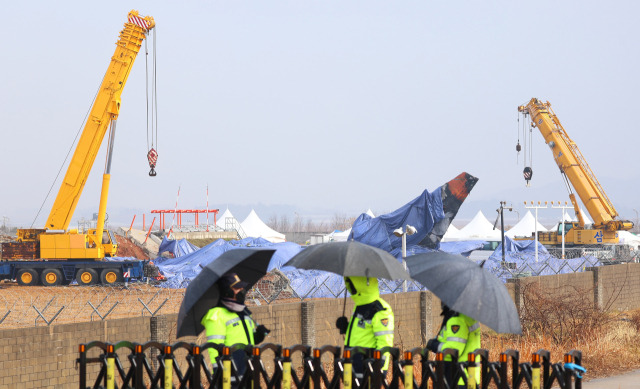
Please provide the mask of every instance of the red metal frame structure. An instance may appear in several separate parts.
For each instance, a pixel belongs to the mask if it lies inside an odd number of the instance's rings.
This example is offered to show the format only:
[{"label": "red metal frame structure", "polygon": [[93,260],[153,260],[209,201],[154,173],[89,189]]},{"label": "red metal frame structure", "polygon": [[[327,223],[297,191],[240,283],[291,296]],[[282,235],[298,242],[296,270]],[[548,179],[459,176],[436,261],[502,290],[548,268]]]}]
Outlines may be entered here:
[{"label": "red metal frame structure", "polygon": [[195,214],[195,224],[199,226],[199,213],[207,214],[214,213],[214,226],[217,222],[217,215],[220,209],[202,210],[193,210],[189,209],[185,210],[175,209],[177,210],[151,210],[152,215],[154,213],[159,214],[159,228],[164,231],[165,227],[165,214],[176,214],[176,227],[181,227],[182,223],[182,214]]}]

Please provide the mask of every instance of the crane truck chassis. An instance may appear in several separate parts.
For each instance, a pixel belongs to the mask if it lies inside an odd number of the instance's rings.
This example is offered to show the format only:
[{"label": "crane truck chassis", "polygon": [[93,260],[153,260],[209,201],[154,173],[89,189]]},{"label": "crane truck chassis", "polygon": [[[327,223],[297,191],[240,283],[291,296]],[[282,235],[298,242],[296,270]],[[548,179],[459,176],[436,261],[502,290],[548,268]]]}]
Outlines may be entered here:
[{"label": "crane truck chassis", "polygon": [[[121,104],[121,94],[143,41],[155,26],[154,18],[140,16],[136,10],[129,12],[127,20],[116,44],[116,49],[95,99],[81,135],[44,228],[18,229],[16,242],[2,243],[2,260],[0,264],[0,279],[16,280],[21,285],[40,285],[51,286],[68,284],[76,279],[79,285],[108,284],[157,276],[157,268],[148,261],[136,260],[111,260],[117,253],[118,244],[113,233],[104,229],[116,124]],[[76,229],[68,229],[71,219],[98,152],[107,132],[109,132],[106,163],[103,178],[96,228],[80,232]],[[158,154],[154,151],[152,171]]]}]

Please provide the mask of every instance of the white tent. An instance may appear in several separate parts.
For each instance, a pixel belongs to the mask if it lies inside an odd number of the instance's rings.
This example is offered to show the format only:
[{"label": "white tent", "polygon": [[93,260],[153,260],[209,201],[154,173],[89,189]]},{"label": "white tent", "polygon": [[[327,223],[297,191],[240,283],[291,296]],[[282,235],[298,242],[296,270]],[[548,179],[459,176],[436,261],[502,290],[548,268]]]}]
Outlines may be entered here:
[{"label": "white tent", "polygon": [[[566,211],[565,210],[564,217],[564,221],[567,222],[576,222],[577,220],[578,219],[574,216],[572,216]],[[549,231],[557,231],[560,221],[552,227],[547,230]]]},{"label": "white tent", "polygon": [[231,229],[232,227],[241,224],[237,221],[228,208],[227,208],[223,214],[219,217],[217,219],[216,225],[225,230],[228,223]]},{"label": "white tent", "polygon": [[[581,213],[584,219],[586,225],[591,224],[593,224],[593,222],[589,217],[588,213],[583,210],[585,209],[580,208]],[[577,220],[577,216],[575,219]]]},{"label": "white tent", "polygon": [[256,238],[260,237],[265,239],[273,243],[285,242],[285,235],[276,231],[272,229],[263,222],[258,216],[254,210],[251,210],[250,214],[242,221],[241,226],[245,233],[247,237],[252,237]]},{"label": "white tent", "polygon": [[619,231],[618,234],[619,239],[619,243],[621,243],[633,246],[636,251],[640,245],[640,237],[628,231]]},{"label": "white tent", "polygon": [[450,224],[442,239],[443,242],[450,241],[455,241],[460,240],[460,230],[457,228],[452,224]]},{"label": "white tent", "polygon": [[487,220],[481,210],[476,215],[466,226],[459,230],[460,236],[459,240],[478,240],[501,241],[501,233],[500,229],[493,229],[493,224]]},{"label": "white tent", "polygon": [[548,231],[543,225],[536,221],[530,210],[525,215],[517,224],[507,231],[506,230],[505,235],[511,238],[516,236],[523,237],[531,237],[535,230],[537,224],[537,232]]}]

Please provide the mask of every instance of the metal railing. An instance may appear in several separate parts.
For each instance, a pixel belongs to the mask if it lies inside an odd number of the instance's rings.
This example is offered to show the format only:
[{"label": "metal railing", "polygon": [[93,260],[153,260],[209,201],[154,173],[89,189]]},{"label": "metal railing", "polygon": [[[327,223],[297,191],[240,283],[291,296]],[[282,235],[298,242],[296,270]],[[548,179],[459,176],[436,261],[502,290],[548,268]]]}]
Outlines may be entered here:
[{"label": "metal railing", "polygon": [[[288,347],[272,344],[257,346],[236,345],[229,347],[211,343],[200,345],[182,342],[171,344],[152,342],[141,344],[125,341],[113,344],[96,341],[79,346],[78,368],[79,372],[79,387],[148,388],[245,388],[286,389],[295,388],[398,389],[402,387],[408,389],[445,389],[456,388],[461,380],[466,387],[488,388],[490,384],[500,389],[530,388],[535,389],[555,387],[565,389],[582,387],[582,352],[574,349],[565,354],[563,362],[552,363],[549,351],[540,350],[532,354],[530,363],[521,361],[518,350],[508,350],[500,354],[499,361],[490,361],[489,349],[478,349],[469,355],[469,361],[458,362],[458,351],[450,349],[435,354],[419,347],[401,353],[400,349],[387,347],[379,350],[360,348],[345,348],[330,345],[317,348],[301,345]],[[231,355],[240,349],[246,368],[243,374],[239,374]],[[217,350],[220,356],[212,367],[204,354],[210,348]],[[391,356],[390,372],[382,372],[384,354]],[[364,368],[356,373],[353,362],[355,357],[361,357]],[[476,369],[479,369],[480,381],[475,383]],[[157,352],[156,360],[151,361],[152,350]]]}]

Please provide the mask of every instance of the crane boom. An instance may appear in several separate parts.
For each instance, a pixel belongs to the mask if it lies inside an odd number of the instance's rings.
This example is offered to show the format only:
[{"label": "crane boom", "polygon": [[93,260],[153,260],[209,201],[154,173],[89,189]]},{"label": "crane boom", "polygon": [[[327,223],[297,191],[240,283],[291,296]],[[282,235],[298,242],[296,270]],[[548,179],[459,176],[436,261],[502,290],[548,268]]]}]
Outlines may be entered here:
[{"label": "crane boom", "polygon": [[87,179],[106,133],[112,122],[118,118],[121,94],[141,45],[148,31],[155,27],[155,23],[152,17],[140,17],[137,11],[131,11],[116,44],[116,49],[101,85],[61,186],[45,225],[45,229],[60,230],[66,230],[69,226],[71,220]]},{"label": "crane boom", "polygon": [[[575,142],[572,141],[552,109],[549,102],[543,102],[533,97],[526,105],[519,106],[518,110],[531,118],[531,125],[538,128],[552,152],[554,159],[562,174],[575,190],[593,221],[593,230],[603,230],[600,242],[617,242],[617,231],[630,229],[634,226],[630,221],[618,220],[618,213],[586,161]],[[579,220],[579,228],[585,229],[584,220],[574,194],[570,193],[571,200]]]}]

